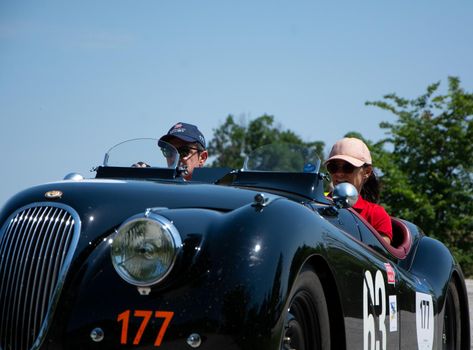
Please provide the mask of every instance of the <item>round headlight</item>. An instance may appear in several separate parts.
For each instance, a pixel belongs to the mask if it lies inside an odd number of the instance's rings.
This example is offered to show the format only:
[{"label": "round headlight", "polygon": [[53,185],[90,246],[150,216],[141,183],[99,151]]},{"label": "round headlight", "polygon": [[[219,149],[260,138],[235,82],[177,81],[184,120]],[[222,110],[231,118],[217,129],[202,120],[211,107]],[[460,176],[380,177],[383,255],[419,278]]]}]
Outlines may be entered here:
[{"label": "round headlight", "polygon": [[119,227],[111,245],[111,256],[113,264],[117,272],[125,281],[138,286],[148,286],[157,283],[166,277],[172,268],[182,244],[180,236],[176,228],[170,221],[163,217],[155,214],[151,214],[146,216],[133,217],[126,221]]}]

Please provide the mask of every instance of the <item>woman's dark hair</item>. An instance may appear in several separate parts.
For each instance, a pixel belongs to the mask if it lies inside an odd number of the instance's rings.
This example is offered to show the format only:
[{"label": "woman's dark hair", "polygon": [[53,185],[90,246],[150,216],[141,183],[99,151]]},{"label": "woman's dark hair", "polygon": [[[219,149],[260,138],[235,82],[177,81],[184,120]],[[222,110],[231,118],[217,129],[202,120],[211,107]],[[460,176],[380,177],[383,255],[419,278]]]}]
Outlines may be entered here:
[{"label": "woman's dark hair", "polygon": [[378,203],[380,198],[380,184],[378,179],[373,168],[373,170],[370,175],[366,182],[364,183],[360,193],[363,199],[373,203]]}]

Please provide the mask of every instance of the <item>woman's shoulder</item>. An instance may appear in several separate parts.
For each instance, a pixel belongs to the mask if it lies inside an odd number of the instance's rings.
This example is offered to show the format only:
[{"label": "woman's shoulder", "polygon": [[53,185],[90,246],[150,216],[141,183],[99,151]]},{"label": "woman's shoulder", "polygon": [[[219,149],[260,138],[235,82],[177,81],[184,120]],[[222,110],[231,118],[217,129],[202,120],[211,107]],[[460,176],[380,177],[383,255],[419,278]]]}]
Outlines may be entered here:
[{"label": "woman's shoulder", "polygon": [[380,204],[367,201],[366,202],[369,207],[370,205],[370,209],[377,214],[382,215],[384,215],[389,216],[389,215],[384,207]]},{"label": "woman's shoulder", "polygon": [[385,213],[384,214],[388,215],[387,212],[383,206],[379,204],[369,201],[365,199],[360,195],[357,202],[356,201],[355,207],[362,208],[366,208],[370,211],[375,212],[381,214]]}]

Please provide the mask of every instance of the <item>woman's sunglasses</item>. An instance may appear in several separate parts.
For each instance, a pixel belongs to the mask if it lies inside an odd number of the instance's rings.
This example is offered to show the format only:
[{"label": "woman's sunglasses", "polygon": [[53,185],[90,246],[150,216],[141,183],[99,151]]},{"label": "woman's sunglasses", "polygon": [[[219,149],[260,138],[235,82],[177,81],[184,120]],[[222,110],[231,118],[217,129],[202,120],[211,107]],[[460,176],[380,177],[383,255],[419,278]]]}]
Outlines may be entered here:
[{"label": "woman's sunglasses", "polygon": [[348,174],[353,173],[356,168],[357,170],[357,167],[356,167],[350,163],[346,162],[331,162],[326,165],[328,172],[333,174],[338,172],[340,171],[343,173]]}]

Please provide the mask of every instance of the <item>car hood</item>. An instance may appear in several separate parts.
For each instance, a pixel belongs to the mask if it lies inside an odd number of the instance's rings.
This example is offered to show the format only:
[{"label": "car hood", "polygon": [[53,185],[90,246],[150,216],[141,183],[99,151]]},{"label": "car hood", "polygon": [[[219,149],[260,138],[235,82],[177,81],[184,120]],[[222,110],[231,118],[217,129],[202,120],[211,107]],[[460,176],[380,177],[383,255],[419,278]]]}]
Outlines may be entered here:
[{"label": "car hood", "polygon": [[[232,187],[182,182],[164,182],[132,180],[128,181],[115,180],[91,179],[78,181],[61,181],[39,185],[20,192],[7,202],[0,214],[0,222],[5,222],[8,217],[20,208],[36,202],[46,206],[50,203],[57,203],[71,207],[77,212],[81,222],[81,241],[92,242],[117,227],[128,218],[136,214],[143,213],[147,208],[180,209],[190,208],[209,209],[213,211],[228,212],[253,202],[256,192]],[[52,199],[45,196],[48,191],[60,191],[61,195],[57,198]]]},{"label": "car hood", "polygon": [[[81,216],[92,209],[107,208],[116,213],[125,211],[127,216],[145,210],[146,208],[163,207],[171,209],[178,208],[204,208],[222,211],[230,211],[253,201],[255,191],[238,189],[233,187],[181,182],[168,182],[164,183],[155,181],[90,179],[78,181],[60,181],[39,185],[20,192],[8,201],[2,211],[2,220],[14,210],[25,205],[36,202],[53,202],[68,205],[75,209]],[[58,191],[62,193],[58,198],[52,199],[46,197],[46,193],[50,191]]]}]

